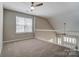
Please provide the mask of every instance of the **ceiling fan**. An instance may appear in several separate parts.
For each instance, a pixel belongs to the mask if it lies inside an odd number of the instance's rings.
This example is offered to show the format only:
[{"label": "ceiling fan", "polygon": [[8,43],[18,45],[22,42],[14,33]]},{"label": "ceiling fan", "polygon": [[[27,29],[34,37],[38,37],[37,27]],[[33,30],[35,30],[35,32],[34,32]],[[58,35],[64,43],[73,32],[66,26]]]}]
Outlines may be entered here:
[{"label": "ceiling fan", "polygon": [[35,2],[31,2],[31,7],[30,8],[32,12],[35,8],[36,7],[42,6],[44,4],[42,3],[35,4]]}]

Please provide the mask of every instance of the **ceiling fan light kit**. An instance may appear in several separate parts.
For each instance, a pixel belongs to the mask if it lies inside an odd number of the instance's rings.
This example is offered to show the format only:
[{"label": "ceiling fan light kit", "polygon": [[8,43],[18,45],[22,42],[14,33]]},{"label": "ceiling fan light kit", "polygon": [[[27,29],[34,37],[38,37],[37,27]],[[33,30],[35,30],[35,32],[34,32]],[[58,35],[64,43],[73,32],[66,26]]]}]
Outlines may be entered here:
[{"label": "ceiling fan light kit", "polygon": [[42,6],[43,4],[44,3],[35,4],[35,2],[31,2],[31,7],[30,8],[32,12],[35,8],[36,7]]},{"label": "ceiling fan light kit", "polygon": [[31,8],[30,6],[31,11],[35,9],[32,5]]}]

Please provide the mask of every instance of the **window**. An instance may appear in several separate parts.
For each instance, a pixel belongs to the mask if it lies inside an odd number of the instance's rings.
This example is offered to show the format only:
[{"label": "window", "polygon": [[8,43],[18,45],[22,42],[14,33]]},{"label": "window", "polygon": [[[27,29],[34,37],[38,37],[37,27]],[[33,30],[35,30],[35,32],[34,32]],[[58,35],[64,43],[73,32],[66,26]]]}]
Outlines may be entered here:
[{"label": "window", "polygon": [[28,32],[32,32],[32,18],[27,18],[16,16],[16,33]]}]

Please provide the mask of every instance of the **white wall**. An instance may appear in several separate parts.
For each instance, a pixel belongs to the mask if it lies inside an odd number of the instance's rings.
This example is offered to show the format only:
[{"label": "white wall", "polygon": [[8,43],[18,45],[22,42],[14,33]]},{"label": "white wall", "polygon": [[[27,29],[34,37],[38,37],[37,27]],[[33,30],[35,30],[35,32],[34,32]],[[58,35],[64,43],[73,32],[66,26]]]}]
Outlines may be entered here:
[{"label": "white wall", "polygon": [[0,5],[0,55],[1,53],[2,46],[3,36],[3,6],[1,2]]}]

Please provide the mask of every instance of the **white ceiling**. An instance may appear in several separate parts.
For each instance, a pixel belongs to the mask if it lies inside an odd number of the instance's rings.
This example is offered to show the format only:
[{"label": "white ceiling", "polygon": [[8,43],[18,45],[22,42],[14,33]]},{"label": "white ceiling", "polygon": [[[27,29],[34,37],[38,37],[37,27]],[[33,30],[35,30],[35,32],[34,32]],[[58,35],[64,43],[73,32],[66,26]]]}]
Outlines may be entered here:
[{"label": "white ceiling", "polygon": [[29,10],[31,4],[29,3],[31,2],[4,2],[6,3],[2,3],[4,4],[4,8],[5,8],[18,11],[30,14],[40,16],[47,18],[48,18],[48,19],[52,26],[56,29],[63,29],[64,28],[63,25],[65,21],[67,24],[66,26],[67,30],[79,31],[79,25],[78,27],[79,23],[79,3],[77,2],[42,2],[44,3],[43,6],[37,7],[36,8],[33,12],[29,12],[30,8]]}]

